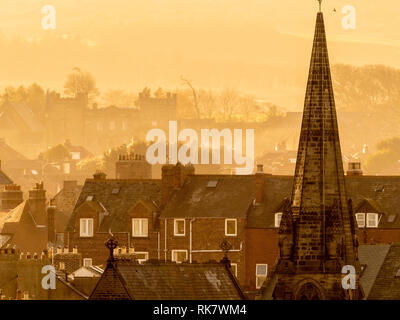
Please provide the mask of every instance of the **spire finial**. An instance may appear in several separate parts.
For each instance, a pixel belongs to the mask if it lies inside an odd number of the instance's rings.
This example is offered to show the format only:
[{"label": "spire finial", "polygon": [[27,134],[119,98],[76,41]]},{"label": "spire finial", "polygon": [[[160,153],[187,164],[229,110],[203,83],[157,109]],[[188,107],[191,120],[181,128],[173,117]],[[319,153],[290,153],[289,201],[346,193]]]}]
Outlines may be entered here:
[{"label": "spire finial", "polygon": [[318,0],[319,4],[319,12],[323,11],[322,10],[322,0]]}]

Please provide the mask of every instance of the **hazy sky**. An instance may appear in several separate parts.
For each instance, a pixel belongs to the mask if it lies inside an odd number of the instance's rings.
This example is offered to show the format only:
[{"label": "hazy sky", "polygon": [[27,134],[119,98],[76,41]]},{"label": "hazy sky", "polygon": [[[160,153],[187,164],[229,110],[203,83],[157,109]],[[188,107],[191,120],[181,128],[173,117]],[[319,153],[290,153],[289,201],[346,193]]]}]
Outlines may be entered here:
[{"label": "hazy sky", "polygon": [[[292,108],[301,108],[311,49],[315,20],[318,4],[316,0],[93,0],[0,0],[0,67],[2,71],[0,86],[35,83],[60,90],[67,74],[76,66],[93,73],[100,89],[119,88],[136,91],[147,85],[154,88],[161,86],[171,89],[182,87],[180,75],[190,78],[197,87],[216,88],[235,88]],[[393,0],[324,0],[323,5],[329,45],[331,63],[372,64],[385,64],[400,68],[400,2]],[[57,24],[56,30],[43,30],[41,24],[41,7],[46,4],[55,5]],[[341,24],[343,16],[341,12],[344,5],[354,5],[356,9],[357,25],[355,30],[344,30]]]}]

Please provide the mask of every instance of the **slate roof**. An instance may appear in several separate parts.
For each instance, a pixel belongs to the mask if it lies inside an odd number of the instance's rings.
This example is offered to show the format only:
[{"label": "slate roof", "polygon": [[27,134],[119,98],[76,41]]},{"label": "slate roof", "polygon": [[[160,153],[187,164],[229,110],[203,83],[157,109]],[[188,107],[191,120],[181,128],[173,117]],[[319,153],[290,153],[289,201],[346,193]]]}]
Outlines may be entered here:
[{"label": "slate roof", "polygon": [[4,185],[13,184],[13,182],[0,168],[0,185]]},{"label": "slate roof", "polygon": [[[379,224],[379,228],[400,228],[400,176],[353,176],[349,177],[345,176],[347,196],[353,200],[353,211],[360,209],[367,210],[368,206],[371,212],[376,212],[382,214]],[[253,206],[249,214],[247,227],[252,228],[274,228],[274,213],[278,212],[285,198],[290,199],[292,190],[293,176],[270,176],[266,175],[265,179],[264,196],[264,203]],[[395,215],[393,221],[389,223],[389,216]],[[254,185],[250,188],[254,189]]]},{"label": "slate roof", "polygon": [[0,138],[0,151],[1,159],[3,162],[6,161],[25,160],[27,160],[27,158],[23,155],[8,145],[5,141],[5,139]]},{"label": "slate roof", "polygon": [[[166,207],[159,217],[166,218],[176,218],[183,217],[187,218],[194,217],[213,217],[236,218],[245,218],[247,214],[254,197],[254,176],[213,175],[189,175],[186,179],[182,188],[174,192],[169,201]],[[215,181],[217,182],[214,188]]]},{"label": "slate roof", "polygon": [[67,226],[66,231],[74,231],[75,212],[83,203],[87,201],[88,196],[92,196],[93,200],[101,204],[107,211],[107,213],[101,223],[99,231],[104,232],[108,232],[111,228],[111,231],[118,232],[126,231],[126,215],[129,209],[133,206],[140,200],[153,201],[158,205],[161,201],[161,180],[119,180],[111,179],[103,180],[87,179],[83,187]]},{"label": "slate roof", "polygon": [[[204,263],[182,264],[158,262],[149,262],[142,264],[132,261],[117,261],[116,262],[108,263],[107,267],[92,294],[90,299],[114,299],[121,296],[124,291],[126,294],[125,299],[144,300],[243,300],[244,296],[235,278],[224,264],[220,263]],[[109,282],[107,277],[114,279],[119,278],[120,281]]]},{"label": "slate roof", "polygon": [[396,243],[391,245],[389,250],[381,266],[378,274],[373,284],[368,297],[368,300],[400,300],[400,244]]},{"label": "slate roof", "polygon": [[361,275],[360,282],[364,291],[365,298],[368,298],[370,292],[387,254],[390,248],[390,245],[382,244],[377,245],[359,245],[359,260],[361,265],[362,271]]}]

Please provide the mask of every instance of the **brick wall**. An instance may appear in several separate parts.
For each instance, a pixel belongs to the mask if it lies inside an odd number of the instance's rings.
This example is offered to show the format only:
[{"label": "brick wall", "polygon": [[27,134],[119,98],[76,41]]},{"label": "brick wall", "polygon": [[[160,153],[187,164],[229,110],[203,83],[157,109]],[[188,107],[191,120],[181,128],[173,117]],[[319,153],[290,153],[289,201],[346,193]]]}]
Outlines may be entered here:
[{"label": "brick wall", "polygon": [[[238,219],[237,224],[237,236],[225,236],[225,218],[197,218],[192,223],[192,261],[201,262],[206,262],[210,260],[220,261],[225,254],[221,251],[220,245],[225,238],[228,241],[232,244],[232,251],[228,252],[228,257],[231,262],[237,264],[238,276],[239,282],[243,282],[246,274],[245,269],[245,227],[246,219]],[[188,261],[190,261],[190,219],[185,219],[185,236],[174,236],[174,219],[161,219],[160,224],[161,256],[161,260],[171,261],[172,257],[172,250],[187,250]],[[165,234],[165,222],[167,226],[167,231]]]},{"label": "brick wall", "polygon": [[248,290],[256,290],[256,264],[268,264],[267,272],[271,271],[274,264],[279,256],[278,235],[278,228],[270,229],[250,229],[246,229],[246,281],[244,285]]}]

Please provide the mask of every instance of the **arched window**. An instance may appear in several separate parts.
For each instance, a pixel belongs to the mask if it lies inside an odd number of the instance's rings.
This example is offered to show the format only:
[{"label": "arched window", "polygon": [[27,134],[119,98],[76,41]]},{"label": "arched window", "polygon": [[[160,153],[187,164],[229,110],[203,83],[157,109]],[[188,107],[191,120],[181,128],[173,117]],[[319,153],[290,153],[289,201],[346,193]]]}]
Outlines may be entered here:
[{"label": "arched window", "polygon": [[303,284],[298,291],[296,296],[296,300],[321,300],[324,298],[323,297],[320,290],[312,283],[310,282],[306,282],[308,283]]}]

